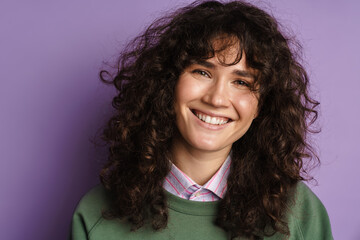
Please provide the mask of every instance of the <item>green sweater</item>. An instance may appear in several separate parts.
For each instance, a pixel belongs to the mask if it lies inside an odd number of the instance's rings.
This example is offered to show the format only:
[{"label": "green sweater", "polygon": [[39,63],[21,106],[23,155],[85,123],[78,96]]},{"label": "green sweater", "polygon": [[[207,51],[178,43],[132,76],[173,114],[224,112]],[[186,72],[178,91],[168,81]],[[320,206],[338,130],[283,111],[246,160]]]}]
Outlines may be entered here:
[{"label": "green sweater", "polygon": [[[183,240],[183,239],[190,240],[212,239],[216,240],[229,239],[229,235],[225,231],[213,224],[216,215],[218,202],[196,202],[183,199],[168,193],[168,197],[169,217],[166,229],[156,232],[152,230],[151,226],[145,226],[134,232],[129,231],[131,227],[129,223],[119,220],[105,220],[102,216],[101,211],[109,207],[109,201],[106,196],[105,190],[101,185],[93,189],[84,196],[78,205],[73,216],[71,235],[70,239],[77,240],[83,240],[87,239],[92,240],[142,240],[147,239],[166,240],[170,239]],[[296,203],[290,207],[287,220],[290,231],[290,240],[326,240],[333,239],[328,216],[324,207],[320,201],[315,195],[303,182],[297,183],[295,194]],[[286,239],[282,235],[276,233],[274,236],[264,239]]]}]

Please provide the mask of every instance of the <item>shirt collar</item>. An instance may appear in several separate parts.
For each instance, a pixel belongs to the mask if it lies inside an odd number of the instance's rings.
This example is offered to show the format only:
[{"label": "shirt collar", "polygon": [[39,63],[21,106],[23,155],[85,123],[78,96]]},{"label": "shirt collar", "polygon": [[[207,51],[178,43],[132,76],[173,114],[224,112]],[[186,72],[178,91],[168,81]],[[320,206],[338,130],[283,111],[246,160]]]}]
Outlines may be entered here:
[{"label": "shirt collar", "polygon": [[172,163],[171,171],[167,175],[166,179],[171,187],[171,190],[176,192],[178,196],[179,195],[186,195],[186,193],[190,194],[190,193],[199,188],[207,189],[212,192],[217,196],[222,199],[227,189],[227,180],[231,164],[231,159],[230,154],[220,168],[210,179],[209,181],[202,186],[198,184],[178,168]]}]

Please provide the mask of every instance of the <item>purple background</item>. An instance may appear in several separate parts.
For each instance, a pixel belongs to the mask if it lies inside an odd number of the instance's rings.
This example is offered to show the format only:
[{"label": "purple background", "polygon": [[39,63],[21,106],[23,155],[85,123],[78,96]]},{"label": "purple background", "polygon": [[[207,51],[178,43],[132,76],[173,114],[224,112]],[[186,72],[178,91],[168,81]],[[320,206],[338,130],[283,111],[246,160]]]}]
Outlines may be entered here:
[{"label": "purple background", "polygon": [[[114,91],[98,81],[98,72],[104,66],[102,61],[113,61],[124,43],[139,32],[152,20],[166,10],[190,1],[159,0],[123,1],[108,0],[48,1],[43,0],[23,1],[2,0],[0,4],[0,152],[0,239],[8,240],[29,239],[66,239],[72,213],[77,202],[84,193],[98,182],[98,169],[106,158],[106,149],[94,146],[90,140],[99,135],[99,131],[111,113],[110,101]],[[360,208],[359,139],[360,128],[357,119],[360,115],[359,96],[360,79],[359,75],[360,61],[360,1],[294,0],[256,1],[256,3],[269,9],[284,25],[289,26],[303,44],[306,63],[313,83],[312,90],[321,103],[320,123],[323,132],[315,138],[322,162],[321,168],[313,172],[318,182],[318,186],[310,185],[328,209],[335,239],[360,239]]]}]

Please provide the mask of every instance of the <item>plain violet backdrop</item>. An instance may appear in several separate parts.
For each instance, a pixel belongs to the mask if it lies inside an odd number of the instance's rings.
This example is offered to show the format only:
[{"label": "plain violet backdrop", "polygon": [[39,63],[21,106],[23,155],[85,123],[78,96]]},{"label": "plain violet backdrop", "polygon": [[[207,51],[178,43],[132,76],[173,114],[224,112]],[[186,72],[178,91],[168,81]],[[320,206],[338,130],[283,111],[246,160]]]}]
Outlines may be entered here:
[{"label": "plain violet backdrop", "polygon": [[[132,1],[108,0],[18,1],[2,0],[0,4],[0,144],[0,240],[41,239],[66,239],[73,211],[81,196],[98,182],[98,172],[107,155],[107,148],[95,147],[91,140],[100,135],[101,129],[112,113],[111,100],[115,90],[99,81],[97,72],[105,66],[103,61],[113,62],[124,44],[142,30],[154,19],[160,16],[167,10],[191,2],[183,0],[136,0]],[[311,77],[313,94],[321,101],[320,125],[323,131],[315,138],[323,166],[313,172],[319,185],[309,185],[326,206],[330,217],[335,239],[348,240],[360,239],[360,175],[359,140],[360,128],[358,122],[360,115],[359,99],[360,77],[359,71],[360,65],[360,1],[354,0],[335,1],[323,0],[257,0],[252,2],[269,10],[284,25],[291,28],[304,47],[305,65]]]}]

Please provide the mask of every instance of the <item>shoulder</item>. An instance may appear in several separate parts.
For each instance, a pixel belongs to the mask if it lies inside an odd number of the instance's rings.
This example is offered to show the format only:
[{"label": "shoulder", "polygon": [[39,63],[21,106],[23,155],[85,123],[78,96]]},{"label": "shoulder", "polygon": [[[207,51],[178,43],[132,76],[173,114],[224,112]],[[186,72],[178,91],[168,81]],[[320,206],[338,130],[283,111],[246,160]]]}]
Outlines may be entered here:
[{"label": "shoulder", "polygon": [[311,191],[311,189],[302,182],[298,182],[295,187],[291,197],[289,201],[288,218],[288,223],[291,235],[291,239],[333,239],[332,236],[330,223],[328,215],[326,210],[324,206],[317,196]]},{"label": "shoulder", "polygon": [[302,182],[298,182],[295,187],[294,190],[293,195],[291,198],[292,202],[298,209],[307,208],[312,207],[310,208],[315,208],[321,210],[325,210],[324,206],[320,200],[306,184]]},{"label": "shoulder", "polygon": [[102,215],[103,211],[108,210],[110,205],[110,201],[107,193],[105,189],[101,184],[93,188],[82,197],[77,206],[73,215],[72,224],[71,235],[71,239],[87,239],[87,237],[94,228],[103,221]]},{"label": "shoulder", "polygon": [[76,209],[76,212],[86,212],[86,214],[94,215],[98,216],[100,211],[105,210],[109,207],[110,201],[109,202],[109,197],[105,189],[102,185],[97,185],[85,194],[80,200]]},{"label": "shoulder", "polygon": [[309,187],[302,182],[298,182],[295,187],[292,195],[290,198],[290,202],[289,206],[290,208],[290,212],[291,212],[297,216],[310,217],[327,217],[327,213],[325,208],[321,201],[320,200],[313,192]]}]

